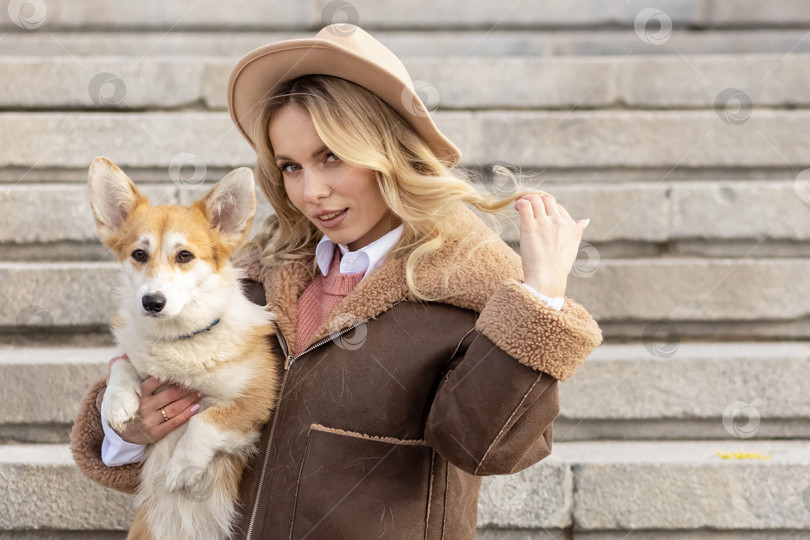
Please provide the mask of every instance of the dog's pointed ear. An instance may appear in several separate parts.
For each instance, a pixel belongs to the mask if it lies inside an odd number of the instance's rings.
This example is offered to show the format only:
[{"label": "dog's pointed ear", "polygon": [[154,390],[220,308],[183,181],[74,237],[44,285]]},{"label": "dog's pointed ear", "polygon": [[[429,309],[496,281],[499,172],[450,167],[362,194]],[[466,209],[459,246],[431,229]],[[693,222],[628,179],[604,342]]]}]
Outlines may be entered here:
[{"label": "dog's pointed ear", "polygon": [[105,157],[96,157],[90,166],[88,176],[88,186],[90,205],[101,240],[108,247],[113,248],[120,233],[121,226],[137,207],[142,204],[148,205],[148,199],[142,195],[130,178],[114,163]]},{"label": "dog's pointed ear", "polygon": [[215,184],[203,198],[194,203],[202,210],[229,250],[234,250],[245,241],[249,234],[256,210],[255,184],[252,170],[247,167],[241,167],[232,171]]}]

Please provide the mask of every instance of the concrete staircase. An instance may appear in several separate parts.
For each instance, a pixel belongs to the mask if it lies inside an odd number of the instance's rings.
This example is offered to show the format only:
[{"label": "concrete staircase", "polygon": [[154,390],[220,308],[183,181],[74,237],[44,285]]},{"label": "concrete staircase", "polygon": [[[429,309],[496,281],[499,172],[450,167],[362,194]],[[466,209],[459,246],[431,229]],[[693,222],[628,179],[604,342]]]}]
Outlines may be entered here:
[{"label": "concrete staircase", "polygon": [[[595,315],[607,339],[573,379],[563,384],[552,457],[517,475],[485,478],[479,504],[479,539],[578,538],[723,539],[810,538],[810,320],[810,133],[810,7],[800,0],[732,2],[728,0],[487,2],[362,0],[353,2],[120,2],[85,0],[67,3],[27,3],[17,19],[0,19],[0,539],[123,539],[132,514],[132,498],[91,483],[74,466],[66,442],[80,400],[90,383],[103,374],[114,349],[105,328],[115,300],[109,296],[117,267],[98,241],[87,201],[85,174],[94,156],[109,156],[143,187],[153,203],[189,203],[233,167],[255,164],[253,154],[231,123],[224,105],[228,72],[242,54],[272,40],[312,36],[324,23],[356,21],[401,55],[444,132],[464,150],[464,163],[488,189],[502,192],[510,187],[490,169],[497,163],[523,170],[525,182],[553,193],[575,218],[592,218],[566,292]],[[517,250],[517,215],[508,215],[505,237]],[[270,209],[262,200],[257,223]]]}]

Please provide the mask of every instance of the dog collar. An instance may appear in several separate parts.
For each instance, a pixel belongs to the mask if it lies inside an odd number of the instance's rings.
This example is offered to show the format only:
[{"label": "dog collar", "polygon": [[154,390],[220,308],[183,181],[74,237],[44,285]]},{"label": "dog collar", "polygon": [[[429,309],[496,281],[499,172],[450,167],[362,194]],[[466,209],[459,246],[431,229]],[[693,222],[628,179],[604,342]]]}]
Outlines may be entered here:
[{"label": "dog collar", "polygon": [[220,322],[220,318],[218,318],[205,328],[195,331],[190,334],[185,334],[177,337],[176,339],[180,340],[184,339],[188,339],[198,334],[203,332],[208,331]]}]

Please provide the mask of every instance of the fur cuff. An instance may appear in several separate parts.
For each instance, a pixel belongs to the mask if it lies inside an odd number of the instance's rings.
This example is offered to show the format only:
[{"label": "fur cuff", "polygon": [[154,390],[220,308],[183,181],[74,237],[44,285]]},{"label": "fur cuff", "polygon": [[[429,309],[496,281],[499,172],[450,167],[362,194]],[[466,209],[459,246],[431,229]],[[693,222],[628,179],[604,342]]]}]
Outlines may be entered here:
[{"label": "fur cuff", "polygon": [[481,312],[476,322],[476,328],[500,348],[523,364],[564,381],[576,372],[590,354],[602,341],[602,333],[597,323],[581,305],[566,296],[561,312],[547,305],[525,288],[513,277],[500,284]]},{"label": "fur cuff", "polygon": [[78,414],[70,435],[70,447],[74,461],[80,470],[90,479],[106,487],[131,494],[135,492],[140,481],[140,470],[143,462],[111,467],[105,465],[101,458],[101,448],[104,437],[100,414],[97,408],[97,399],[106,387],[106,377],[102,377],[91,386],[81,403]]}]

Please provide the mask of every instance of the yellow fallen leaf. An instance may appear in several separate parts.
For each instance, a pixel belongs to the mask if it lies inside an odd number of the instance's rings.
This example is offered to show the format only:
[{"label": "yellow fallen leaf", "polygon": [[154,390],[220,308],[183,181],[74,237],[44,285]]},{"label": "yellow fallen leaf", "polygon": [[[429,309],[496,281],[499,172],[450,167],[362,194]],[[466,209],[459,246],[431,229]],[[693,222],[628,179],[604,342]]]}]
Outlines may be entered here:
[{"label": "yellow fallen leaf", "polygon": [[719,450],[717,452],[718,456],[722,459],[747,459],[751,460],[755,459],[762,460],[770,460],[772,457],[772,455],[763,456],[761,453],[757,452],[753,453],[744,451],[726,452]]}]

